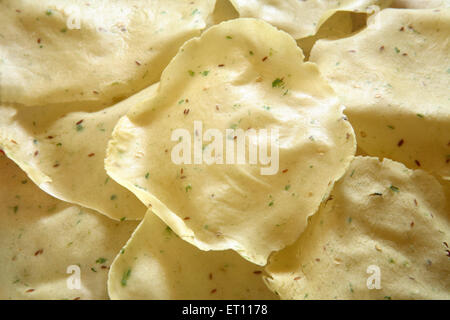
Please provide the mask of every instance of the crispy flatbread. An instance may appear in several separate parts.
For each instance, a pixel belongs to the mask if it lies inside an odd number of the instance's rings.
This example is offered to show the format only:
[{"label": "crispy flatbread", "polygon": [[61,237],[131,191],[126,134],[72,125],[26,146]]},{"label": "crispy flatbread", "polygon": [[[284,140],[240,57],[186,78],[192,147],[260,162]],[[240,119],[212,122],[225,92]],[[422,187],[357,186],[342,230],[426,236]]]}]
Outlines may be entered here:
[{"label": "crispy flatbread", "polygon": [[450,7],[450,1],[448,0],[397,0],[393,0],[391,6],[391,7],[396,8],[418,9],[426,9],[433,8],[446,7]]},{"label": "crispy flatbread", "polygon": [[354,128],[358,141],[358,147],[369,155],[389,158],[403,163],[410,168],[422,168],[445,179],[450,179],[450,61],[448,53],[450,49],[450,9],[432,9],[428,10],[408,9],[385,9],[375,16],[367,28],[354,36],[337,40],[321,40],[316,43],[311,53],[310,60],[317,63],[322,74],[327,78],[346,107],[345,112]]},{"label": "crispy flatbread", "polygon": [[[353,130],[343,116],[341,105],[335,94],[321,77],[315,65],[303,62],[303,55],[292,37],[260,20],[244,18],[222,23],[209,29],[199,38],[186,43],[164,72],[156,95],[151,101],[136,105],[117,125],[109,144],[105,166],[110,176],[133,192],[182,238],[203,250],[235,250],[248,260],[263,266],[269,254],[295,241],[306,226],[307,217],[314,213],[334,181],[343,174],[355,151]],[[223,150],[228,141],[239,140],[229,130],[250,128],[260,135],[260,129],[267,129],[268,136],[278,129],[279,139],[266,144],[274,159],[268,164],[259,161],[251,164],[247,156],[243,164],[237,164],[236,157],[230,157],[235,163],[226,164],[229,154]],[[204,137],[195,127],[197,121],[201,123],[205,134],[211,129],[216,129],[221,138],[211,140],[223,142],[221,147],[205,141],[197,154],[201,157],[223,155],[223,164],[193,160],[192,164],[175,162],[172,157],[179,145]],[[247,149],[258,145],[260,153],[264,145],[254,136],[249,136],[244,145]],[[173,141],[173,136],[179,128],[187,131],[190,137]],[[279,162],[276,166],[275,145],[279,146]]]},{"label": "crispy flatbread", "polygon": [[99,110],[86,107],[61,106],[25,107],[10,107],[0,106],[0,147],[28,174],[31,179],[45,191],[59,199],[80,205],[100,212],[114,219],[142,219],[147,209],[133,194],[108,177],[104,168],[104,161],[107,143],[118,120],[122,116],[134,105],[151,97],[158,86],[154,85],[123,101],[108,108]]},{"label": "crispy flatbread", "polygon": [[121,0],[110,1],[100,0],[88,2],[80,0],[61,1],[57,0],[36,1],[32,0],[6,0],[0,2],[0,14],[2,18],[2,29],[0,33],[0,102],[7,104],[15,104],[31,106],[76,102],[98,106],[107,106],[119,101],[158,81],[163,70],[185,41],[200,34],[213,11],[215,4],[215,0],[180,1],[176,0],[143,0],[139,1]]},{"label": "crispy flatbread", "polygon": [[357,157],[352,163],[347,173],[335,186],[326,202],[312,218],[306,230],[295,244],[273,255],[266,269],[270,276],[266,280],[268,285],[284,299],[450,299],[449,263],[450,207],[446,206],[446,198],[443,188],[436,179],[424,171],[407,169],[403,164],[386,159],[382,161],[369,157]]},{"label": "crispy flatbread", "polygon": [[[108,299],[107,288],[107,279],[109,266],[136,226],[138,222],[115,222],[91,210],[79,206],[66,203],[51,197],[41,190],[11,161],[4,154],[0,153],[0,284],[0,299]],[[75,274],[74,268],[79,268],[81,279],[80,289],[76,289],[76,284],[70,280]],[[75,286],[73,290],[68,286],[68,281]]]},{"label": "crispy flatbread", "polygon": [[283,30],[289,33],[296,39],[301,39],[315,35],[323,23],[335,13],[339,11],[343,11],[373,13],[374,11],[378,11],[380,7],[384,8],[391,3],[391,0],[339,0],[309,1],[287,0],[231,0],[241,17],[250,17],[262,19]]},{"label": "crispy flatbread", "polygon": [[230,250],[217,252],[212,251],[208,252],[202,251],[181,239],[155,215],[150,210],[127,244],[112,264],[108,284],[109,294],[112,299],[171,299],[183,299],[218,300],[229,299],[246,300],[250,299],[259,300],[278,299],[278,297],[267,288],[262,279],[262,268],[244,260],[236,253]]}]

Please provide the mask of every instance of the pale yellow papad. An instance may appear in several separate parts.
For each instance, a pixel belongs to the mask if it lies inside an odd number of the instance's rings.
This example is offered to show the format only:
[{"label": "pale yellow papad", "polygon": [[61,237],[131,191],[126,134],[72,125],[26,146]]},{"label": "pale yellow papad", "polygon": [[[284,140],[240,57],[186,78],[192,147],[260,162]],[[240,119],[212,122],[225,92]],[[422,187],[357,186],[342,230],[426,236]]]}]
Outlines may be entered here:
[{"label": "pale yellow papad", "polygon": [[[0,151],[0,300],[7,299],[107,299],[107,280],[108,270],[114,258],[130,236],[137,224],[136,222],[115,222],[93,211],[76,205],[72,205],[53,198],[42,191],[10,160]],[[74,273],[66,273],[69,266],[80,266],[81,288],[72,290],[68,286],[67,282]]]},{"label": "pale yellow papad", "polygon": [[353,25],[352,12],[343,11],[339,11],[334,14],[322,24],[315,35],[307,37],[297,40],[297,43],[302,50],[304,54],[306,59],[308,59],[312,48],[317,40],[325,38],[328,39],[338,39],[342,37],[348,36],[352,33],[353,29]]},{"label": "pale yellow papad", "polygon": [[113,299],[195,299],[207,300],[214,299],[259,300],[278,299],[278,297],[267,288],[262,279],[263,269],[245,260],[233,251],[209,252],[202,251],[181,239],[155,215],[149,210],[145,217],[127,244],[115,260],[111,267],[108,283],[109,296]]},{"label": "pale yellow papad", "polygon": [[241,17],[250,17],[262,19],[283,30],[289,33],[296,39],[300,39],[315,35],[323,23],[335,13],[339,11],[344,11],[368,13],[372,13],[389,5],[392,0],[320,0],[316,1],[282,0],[231,0]]},{"label": "pale yellow papad", "polygon": [[157,84],[141,91],[137,94],[115,105],[98,111],[94,108],[75,106],[10,107],[0,106],[0,147],[29,175],[31,179],[45,191],[57,198],[96,210],[114,219],[142,219],[146,211],[146,207],[130,192],[108,177],[104,168],[104,160],[106,152],[107,142],[110,138],[112,131],[118,120],[122,116],[135,104],[148,99],[154,94]]},{"label": "pale yellow papad", "polygon": [[[116,126],[108,150],[105,166],[109,175],[118,182],[131,190],[181,237],[203,250],[235,250],[248,260],[263,266],[269,254],[295,241],[305,228],[308,216],[314,213],[334,181],[343,174],[355,151],[354,135],[351,127],[344,118],[339,100],[325,81],[321,78],[315,65],[303,62],[303,55],[292,37],[261,20],[251,19],[236,19],[210,28],[199,38],[187,42],[165,70],[155,97],[149,102],[136,105]],[[261,171],[270,165],[250,164],[247,157],[246,164],[174,164],[171,154],[179,142],[170,140],[175,129],[185,129],[194,138],[194,121],[202,121],[204,133],[209,129],[217,129],[227,140],[236,140],[232,135],[227,136],[226,129],[262,129],[279,129],[279,169],[274,175],[262,175]],[[208,154],[214,150],[208,142],[204,142],[201,153]],[[250,145],[258,145],[258,139],[246,139],[246,150]]]},{"label": "pale yellow papad", "polygon": [[393,0],[391,6],[391,7],[396,8],[418,9],[438,8],[441,7],[450,7],[450,1],[448,0]]},{"label": "pale yellow papad", "polygon": [[88,2],[80,0],[61,1],[57,0],[5,0],[0,3],[1,28],[0,33],[0,102],[34,106],[48,104],[74,102],[89,102],[97,106],[110,105],[158,81],[163,70],[180,47],[186,40],[199,35],[204,28],[215,6],[215,0],[197,0],[189,1],[167,0],[143,0],[139,1],[125,0],[100,0]]},{"label": "pale yellow papad", "polygon": [[[306,230],[295,244],[273,255],[266,269],[270,276],[266,279],[268,285],[284,299],[450,299],[450,266],[449,262],[450,202],[446,197],[443,188],[436,179],[424,171],[407,169],[403,164],[386,159],[381,162],[378,158],[366,157],[356,157],[344,177],[336,183],[327,201],[312,218]],[[376,277],[380,281],[377,287]]]},{"label": "pale yellow papad", "polygon": [[410,168],[421,168],[445,179],[450,179],[450,55],[450,9],[385,9],[375,16],[367,28],[354,36],[338,40],[321,40],[316,43],[311,53],[310,60],[317,63],[321,72],[328,80],[346,107],[345,112],[354,128],[358,141],[358,147],[369,155],[389,158],[403,163]]},{"label": "pale yellow papad", "polygon": [[208,16],[206,29],[213,25],[218,24],[221,22],[229,20],[238,18],[239,14],[229,0],[216,0],[214,11]]}]

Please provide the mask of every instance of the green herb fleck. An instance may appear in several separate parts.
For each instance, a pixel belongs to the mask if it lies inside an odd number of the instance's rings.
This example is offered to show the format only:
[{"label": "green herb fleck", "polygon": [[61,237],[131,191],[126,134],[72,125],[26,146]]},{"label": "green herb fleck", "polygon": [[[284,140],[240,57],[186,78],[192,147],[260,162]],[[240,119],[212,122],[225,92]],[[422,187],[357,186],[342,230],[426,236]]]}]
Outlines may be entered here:
[{"label": "green herb fleck", "polygon": [[52,14],[52,12],[50,9],[46,11],[46,15],[49,16],[53,15]]},{"label": "green herb fleck", "polygon": [[232,36],[228,36],[230,35],[226,36],[226,39],[232,39]]},{"label": "green herb fleck", "polygon": [[201,73],[203,76],[207,76],[209,73],[210,72],[206,70]]},{"label": "green herb fleck", "polygon": [[278,87],[280,87],[284,85],[284,83],[282,79],[278,78],[277,78],[272,82],[272,86],[273,88]]},{"label": "green herb fleck", "polygon": [[396,53],[397,53],[397,54],[401,51],[396,47],[394,48]]},{"label": "green herb fleck", "polygon": [[[249,53],[250,55],[254,55],[254,52],[250,50]],[[450,70],[450,69],[449,68],[449,70]]]},{"label": "green herb fleck", "polygon": [[121,219],[120,217],[120,221],[125,221],[126,219],[126,217],[122,217]]},{"label": "green herb fleck", "polygon": [[274,201],[272,201],[267,205],[270,207],[274,205]]},{"label": "green herb fleck", "polygon": [[145,176],[145,179],[148,179],[149,177],[149,172],[147,172]]},{"label": "green herb fleck", "polygon": [[102,258],[98,258],[96,261],[97,264],[102,264],[106,262],[108,260],[106,258],[100,257]]},{"label": "green herb fleck", "polygon": [[192,77],[196,76],[195,75],[195,72],[191,70],[188,70],[188,74]]},{"label": "green herb fleck", "polygon": [[424,115],[419,113],[417,114],[416,115],[420,118],[424,118]]},{"label": "green herb fleck", "polygon": [[192,190],[192,187],[189,183],[185,188],[186,193],[191,190]]},{"label": "green herb fleck", "polygon": [[284,189],[287,191],[290,189],[291,185],[286,185]]},{"label": "green herb fleck", "polygon": [[392,186],[391,184],[390,189],[395,192],[399,192],[399,188],[393,185]]},{"label": "green herb fleck", "polygon": [[17,205],[13,207],[14,214],[15,213],[17,213],[19,208]]},{"label": "green herb fleck", "polygon": [[76,130],[79,132],[83,130],[84,128],[81,124],[77,124],[76,126]]},{"label": "green herb fleck", "polygon": [[116,200],[117,198],[117,196],[113,194],[114,195],[111,195],[110,199],[112,200]]},{"label": "green herb fleck", "polygon": [[128,270],[124,272],[122,277],[121,284],[124,288],[127,284],[128,279],[129,280],[131,273],[131,268],[128,269]]},{"label": "green herb fleck", "polygon": [[92,267],[91,270],[94,272],[98,272],[95,270],[96,269]]},{"label": "green herb fleck", "polygon": [[391,297],[389,296],[384,296],[384,299],[387,300],[391,300]]}]

